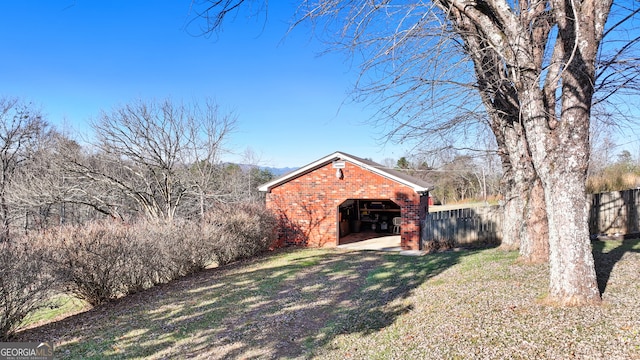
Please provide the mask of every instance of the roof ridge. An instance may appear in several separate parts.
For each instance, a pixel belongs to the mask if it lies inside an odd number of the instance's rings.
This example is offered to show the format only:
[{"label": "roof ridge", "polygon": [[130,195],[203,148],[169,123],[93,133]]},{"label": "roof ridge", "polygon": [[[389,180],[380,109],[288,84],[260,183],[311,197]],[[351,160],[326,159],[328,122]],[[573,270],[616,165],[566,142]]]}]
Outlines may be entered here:
[{"label": "roof ridge", "polygon": [[358,163],[371,171],[395,181],[411,187],[418,192],[423,192],[428,191],[434,186],[426,181],[405,173],[384,166],[372,160],[369,160],[340,151],[336,151],[287,174],[273,180],[262,185],[258,188],[261,191],[268,191],[272,188],[296,178],[327,164],[333,161],[337,158],[342,158]]}]

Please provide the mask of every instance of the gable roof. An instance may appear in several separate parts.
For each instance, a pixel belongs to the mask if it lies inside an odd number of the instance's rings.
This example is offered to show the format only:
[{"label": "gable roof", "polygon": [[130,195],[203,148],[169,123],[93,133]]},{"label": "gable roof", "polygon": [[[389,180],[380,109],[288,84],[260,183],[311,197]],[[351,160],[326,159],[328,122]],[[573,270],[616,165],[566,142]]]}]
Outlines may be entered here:
[{"label": "gable roof", "polygon": [[418,192],[426,192],[433,188],[433,185],[427,182],[400,171],[386,167],[375,162],[357,157],[346,153],[337,151],[333,153],[300,168],[262,185],[257,190],[267,192],[273,188],[335,161],[340,160],[347,161],[379,175],[407,186]]}]

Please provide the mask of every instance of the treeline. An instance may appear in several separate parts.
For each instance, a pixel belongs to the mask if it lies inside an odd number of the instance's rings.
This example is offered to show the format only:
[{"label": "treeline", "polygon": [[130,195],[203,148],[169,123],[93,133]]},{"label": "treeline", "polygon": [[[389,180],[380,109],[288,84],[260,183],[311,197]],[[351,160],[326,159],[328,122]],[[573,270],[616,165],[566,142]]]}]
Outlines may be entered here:
[{"label": "treeline", "polygon": [[[385,165],[405,172],[435,184],[431,194],[437,204],[459,203],[464,202],[487,201],[492,202],[501,198],[501,187],[502,171],[499,167],[498,158],[488,153],[481,156],[472,156],[456,152],[451,152],[439,157],[437,162],[429,162],[419,157],[408,158],[402,157],[396,161],[392,159],[386,159]],[[635,159],[628,150],[623,150],[616,155],[615,159],[603,158],[601,149],[594,145],[593,153],[587,177],[587,191],[592,194],[604,192],[619,191],[640,187],[640,159]],[[609,141],[609,146],[616,147]]]},{"label": "treeline", "polygon": [[221,162],[225,141],[236,125],[234,116],[221,114],[218,106],[211,102],[200,104],[178,104],[168,100],[157,102],[136,101],[109,112],[103,112],[92,125],[93,132],[89,140],[83,142],[50,126],[40,112],[18,99],[0,97],[0,339],[6,339],[19,327],[26,315],[44,304],[51,295],[66,291],[93,304],[99,304],[200,270],[212,264],[221,265],[265,251],[274,242],[276,219],[265,208],[256,187],[272,178],[270,172]]},{"label": "treeline", "polygon": [[473,201],[491,201],[499,198],[501,173],[496,158],[489,155],[478,157],[456,153],[451,153],[438,161],[438,166],[432,165],[422,159],[409,159],[402,156],[393,167],[430,182],[434,185],[434,189],[430,192],[437,204],[443,204]]},{"label": "treeline", "polygon": [[235,125],[235,118],[230,115],[223,115],[216,104],[210,102],[192,105],[176,104],[169,100],[151,103],[136,101],[110,112],[103,112],[92,125],[93,133],[88,141],[81,143],[68,134],[64,134],[49,126],[41,114],[19,100],[4,98],[0,100],[0,219],[3,238],[62,224],[81,224],[87,221],[106,217],[124,220],[139,217],[152,219],[201,218],[220,203],[252,202],[261,199],[256,186],[271,179],[272,175],[267,171],[222,163],[219,158],[225,151],[224,144]]}]

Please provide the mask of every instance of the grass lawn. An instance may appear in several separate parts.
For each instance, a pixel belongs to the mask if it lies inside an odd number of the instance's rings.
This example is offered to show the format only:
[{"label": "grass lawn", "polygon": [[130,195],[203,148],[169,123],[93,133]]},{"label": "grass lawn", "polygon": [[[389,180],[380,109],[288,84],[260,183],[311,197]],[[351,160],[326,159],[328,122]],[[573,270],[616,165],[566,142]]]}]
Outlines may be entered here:
[{"label": "grass lawn", "polygon": [[44,324],[61,319],[73,314],[81,312],[89,308],[89,304],[75,297],[65,294],[60,294],[51,299],[41,308],[31,313],[24,319],[23,324],[25,326],[33,327],[40,324]]},{"label": "grass lawn", "polygon": [[552,358],[627,359],[640,357],[640,240],[594,242],[594,252],[604,305],[565,309],[544,305],[542,300],[548,287],[548,268],[544,265],[526,265],[516,262],[517,254],[494,249],[446,252],[417,257],[375,252],[350,252],[328,249],[287,249],[218,269],[212,269],[68,317],[19,332],[15,341],[54,341],[56,357],[64,359],[143,358],[214,358],[412,359],[445,358],[453,359]]}]

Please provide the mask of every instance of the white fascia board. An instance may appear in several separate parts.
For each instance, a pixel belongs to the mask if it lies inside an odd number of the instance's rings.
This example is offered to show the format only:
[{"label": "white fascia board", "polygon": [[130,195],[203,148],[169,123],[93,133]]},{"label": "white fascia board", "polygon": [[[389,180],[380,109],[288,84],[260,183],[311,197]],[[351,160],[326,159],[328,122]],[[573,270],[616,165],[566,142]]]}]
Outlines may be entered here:
[{"label": "white fascia board", "polygon": [[418,193],[423,192],[429,191],[429,189],[418,185],[404,179],[398,177],[383,170],[369,165],[361,162],[355,159],[353,159],[347,156],[346,158],[351,162],[356,164],[359,166],[377,174],[404,185],[408,186]]},{"label": "white fascia board", "polygon": [[272,188],[288,181],[291,179],[298,177],[309,171],[321,166],[339,157],[342,153],[337,152],[330,155],[324,157],[314,162],[304,166],[300,168],[262,185],[258,189],[259,191],[268,192]]},{"label": "white fascia board", "polygon": [[404,185],[408,186],[418,193],[429,191],[430,189],[413,183],[377,168],[369,165],[340,152],[336,152],[298,169],[279,178],[271,181],[262,185],[258,188],[259,191],[268,192],[272,188],[304,174],[314,169],[322,166],[337,159],[346,160],[360,167]]}]

